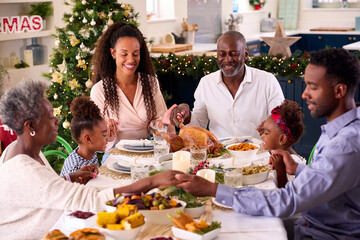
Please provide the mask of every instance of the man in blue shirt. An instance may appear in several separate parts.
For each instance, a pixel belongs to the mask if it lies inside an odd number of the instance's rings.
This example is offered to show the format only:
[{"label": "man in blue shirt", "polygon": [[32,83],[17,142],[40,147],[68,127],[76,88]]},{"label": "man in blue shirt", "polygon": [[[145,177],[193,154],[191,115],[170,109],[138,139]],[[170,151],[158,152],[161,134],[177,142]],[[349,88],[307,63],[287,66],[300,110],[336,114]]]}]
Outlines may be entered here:
[{"label": "man in blue shirt", "polygon": [[327,123],[321,127],[322,133],[317,143],[315,152],[310,165],[297,164],[287,152],[276,150],[271,153],[281,155],[285,165],[287,173],[296,175],[295,180],[286,184],[285,188],[277,190],[264,190],[248,187],[244,187],[236,189],[220,184],[211,183],[197,176],[183,175],[175,176],[185,182],[178,185],[195,196],[214,196],[218,202],[232,207],[236,211],[243,214],[279,217],[288,217],[300,212],[303,216],[295,223],[295,239],[309,238],[318,239],[360,239],[360,108],[355,106],[354,95],[360,80],[360,67],[358,59],[344,49],[326,49],[312,54],[309,64],[306,69],[304,79],[307,86],[302,96],[307,102],[311,114],[314,118],[327,117]]}]

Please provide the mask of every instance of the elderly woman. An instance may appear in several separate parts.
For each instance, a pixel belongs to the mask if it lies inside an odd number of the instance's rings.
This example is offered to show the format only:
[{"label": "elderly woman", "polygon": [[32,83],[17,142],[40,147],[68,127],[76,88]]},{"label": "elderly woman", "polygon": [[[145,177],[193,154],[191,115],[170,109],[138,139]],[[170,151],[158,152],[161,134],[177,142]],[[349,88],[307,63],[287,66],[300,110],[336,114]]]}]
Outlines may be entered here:
[{"label": "elderly woman", "polygon": [[[153,188],[170,186],[179,183],[174,177],[176,172],[172,171],[164,172],[124,187],[99,191],[94,188],[67,181],[57,175],[41,152],[41,148],[45,145],[55,142],[57,134],[59,120],[53,114],[52,104],[43,96],[48,84],[38,81],[26,81],[7,91],[3,96],[0,103],[0,116],[3,122],[15,131],[19,139],[7,147],[0,159],[0,231],[1,239],[38,239],[45,234],[65,210],[101,211],[105,209],[105,202],[113,198],[117,193],[128,192],[147,192]],[[84,174],[80,172],[75,174]]]}]

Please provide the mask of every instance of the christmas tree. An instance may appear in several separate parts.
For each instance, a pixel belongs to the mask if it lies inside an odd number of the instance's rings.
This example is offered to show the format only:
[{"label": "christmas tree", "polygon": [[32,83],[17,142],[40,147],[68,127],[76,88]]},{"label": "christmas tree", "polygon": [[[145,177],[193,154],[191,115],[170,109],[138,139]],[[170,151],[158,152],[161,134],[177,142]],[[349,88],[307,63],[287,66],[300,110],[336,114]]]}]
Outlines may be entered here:
[{"label": "christmas tree", "polygon": [[[71,2],[65,2],[65,4],[73,6],[72,13],[64,13],[63,20],[66,26],[62,28],[56,28],[55,41],[55,46],[49,60],[50,68],[50,72],[43,75],[52,81],[47,93],[47,97],[54,107],[54,112],[60,120],[58,135],[62,137],[74,148],[78,145],[72,140],[69,128],[72,117],[70,111],[70,103],[76,97],[84,95],[88,96],[91,88],[93,84],[91,80],[91,68],[90,63],[95,48],[95,44],[102,33],[107,27],[115,22],[122,22],[131,23],[137,26],[137,14],[131,5],[118,3],[117,0],[71,0]],[[50,159],[53,168],[58,172],[61,168],[63,163],[63,159]],[[42,151],[53,149],[61,149],[61,145],[53,144],[45,147]]]}]

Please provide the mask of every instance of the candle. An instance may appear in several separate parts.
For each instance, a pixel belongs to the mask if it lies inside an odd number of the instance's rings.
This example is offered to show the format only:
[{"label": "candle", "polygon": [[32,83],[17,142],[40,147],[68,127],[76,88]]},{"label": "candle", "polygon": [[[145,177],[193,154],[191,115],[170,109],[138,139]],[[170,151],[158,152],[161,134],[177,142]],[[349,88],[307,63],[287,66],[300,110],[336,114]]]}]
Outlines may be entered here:
[{"label": "candle", "polygon": [[204,178],[209,181],[213,183],[215,183],[215,178],[216,172],[214,170],[210,169],[202,169],[198,171],[196,175]]},{"label": "candle", "polygon": [[188,173],[190,168],[190,152],[186,151],[178,151],[173,154],[172,161],[172,170],[176,170],[181,171],[185,173]]},{"label": "candle", "polygon": [[20,62],[19,57],[15,56],[11,56],[11,67],[13,67],[14,68],[16,64],[18,64]]},{"label": "candle", "polygon": [[27,63],[31,68],[33,65],[33,54],[32,50],[24,50],[24,62]]}]

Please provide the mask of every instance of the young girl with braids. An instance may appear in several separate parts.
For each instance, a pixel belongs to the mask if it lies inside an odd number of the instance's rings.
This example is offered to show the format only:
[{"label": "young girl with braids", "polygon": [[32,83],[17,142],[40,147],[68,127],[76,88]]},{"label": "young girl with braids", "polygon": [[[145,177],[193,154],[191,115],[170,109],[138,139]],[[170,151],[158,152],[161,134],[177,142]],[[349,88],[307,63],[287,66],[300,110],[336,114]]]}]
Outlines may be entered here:
[{"label": "young girl with braids", "polygon": [[92,87],[90,97],[96,103],[107,122],[109,133],[109,142],[106,149],[111,148],[114,144],[121,139],[137,139],[146,138],[150,135],[149,128],[150,123],[162,127],[162,118],[167,109],[165,102],[163,98],[150,56],[143,36],[136,26],[119,22],[111,25],[98,40],[97,45],[92,61],[94,72],[92,79],[96,84]]},{"label": "young girl with braids", "polygon": [[[263,143],[264,149],[269,151],[279,149],[285,150],[292,154],[293,159],[295,159],[299,162],[302,162],[303,160],[300,156],[296,155],[295,151],[291,148],[294,144],[298,142],[303,134],[304,130],[304,125],[302,121],[303,115],[299,106],[296,102],[289,100],[284,100],[282,104],[271,111],[271,115],[263,122],[261,136]],[[270,161],[277,173],[278,187],[284,187],[287,181],[288,181],[285,169],[285,166],[279,155],[270,155]]]},{"label": "young girl with braids", "polygon": [[70,128],[71,130],[72,137],[77,144],[78,142],[78,147],[66,158],[60,175],[65,176],[74,172],[82,168],[86,168],[94,173],[95,178],[97,173],[98,160],[96,152],[104,152],[107,144],[107,127],[105,121],[101,115],[100,110],[95,103],[91,101],[89,97],[81,96],[83,97],[78,97],[73,100],[70,106],[70,110],[73,115]]}]

